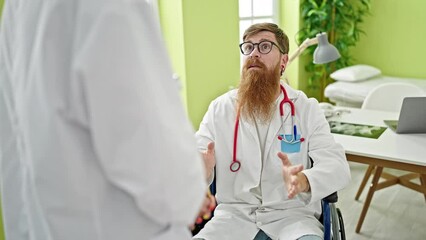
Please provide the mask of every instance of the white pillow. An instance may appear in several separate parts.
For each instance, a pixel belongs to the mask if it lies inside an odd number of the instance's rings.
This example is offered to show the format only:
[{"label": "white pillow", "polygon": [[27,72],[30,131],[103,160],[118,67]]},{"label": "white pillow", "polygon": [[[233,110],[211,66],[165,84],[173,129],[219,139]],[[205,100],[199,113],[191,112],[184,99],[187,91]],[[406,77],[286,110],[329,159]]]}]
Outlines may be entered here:
[{"label": "white pillow", "polygon": [[373,77],[377,76],[381,74],[380,70],[372,66],[367,65],[363,65],[359,64],[361,65],[355,65],[348,67],[343,68],[336,71],[331,74],[330,75],[331,78],[335,80],[342,81],[353,82],[366,80]]}]

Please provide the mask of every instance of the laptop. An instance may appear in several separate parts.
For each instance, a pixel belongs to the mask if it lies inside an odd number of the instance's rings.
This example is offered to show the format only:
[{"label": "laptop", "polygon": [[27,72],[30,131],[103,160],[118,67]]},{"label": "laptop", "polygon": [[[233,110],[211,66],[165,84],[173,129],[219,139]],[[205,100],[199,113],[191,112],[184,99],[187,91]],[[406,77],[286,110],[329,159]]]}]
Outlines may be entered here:
[{"label": "laptop", "polygon": [[407,97],[404,98],[399,117],[399,120],[384,120],[385,124],[390,128],[397,133],[426,133],[426,97]]}]

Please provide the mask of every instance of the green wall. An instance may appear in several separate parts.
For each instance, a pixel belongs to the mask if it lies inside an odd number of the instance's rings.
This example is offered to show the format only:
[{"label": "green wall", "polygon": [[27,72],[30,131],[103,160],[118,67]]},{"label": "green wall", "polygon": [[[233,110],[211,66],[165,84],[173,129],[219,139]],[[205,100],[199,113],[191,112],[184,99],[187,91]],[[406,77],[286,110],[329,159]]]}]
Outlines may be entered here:
[{"label": "green wall", "polygon": [[[293,55],[292,54],[298,47],[294,37],[299,30],[300,26],[300,11],[298,11],[300,3],[300,0],[294,0],[288,1],[289,0],[280,2],[280,12],[281,12],[279,24],[281,28],[282,28],[289,38],[290,47],[289,50],[289,56]],[[300,64],[298,60],[292,62],[292,64],[287,66],[285,73],[285,76],[288,80],[291,86],[295,88],[299,88],[299,82],[298,80],[300,72],[299,73]]]},{"label": "green wall", "polygon": [[381,69],[383,74],[393,76],[421,78],[426,79],[426,69],[425,65],[426,49],[426,15],[424,11],[426,8],[426,1],[422,0],[371,0],[371,16],[368,16],[362,26],[366,33],[361,39],[358,45],[352,50],[357,63],[361,63],[370,64]]},{"label": "green wall", "polygon": [[239,63],[239,34],[238,1],[220,0],[159,0],[159,6],[162,25],[166,42],[173,64],[174,69],[180,76],[184,88],[182,92],[189,116],[195,128],[197,129],[211,101],[228,90],[230,86],[234,86],[238,83],[240,70]]},{"label": "green wall", "polygon": [[164,1],[159,1],[160,19],[164,37],[166,41],[167,48],[172,61],[172,65],[175,73],[179,76],[180,82],[182,88],[181,90],[182,98],[186,107],[187,104],[186,99],[187,92],[186,88],[185,53],[183,24],[182,7],[182,1],[180,0],[170,1],[166,0]]},{"label": "green wall", "polygon": [[0,0],[0,15],[1,17],[2,8],[3,10],[4,1],[5,0]]}]

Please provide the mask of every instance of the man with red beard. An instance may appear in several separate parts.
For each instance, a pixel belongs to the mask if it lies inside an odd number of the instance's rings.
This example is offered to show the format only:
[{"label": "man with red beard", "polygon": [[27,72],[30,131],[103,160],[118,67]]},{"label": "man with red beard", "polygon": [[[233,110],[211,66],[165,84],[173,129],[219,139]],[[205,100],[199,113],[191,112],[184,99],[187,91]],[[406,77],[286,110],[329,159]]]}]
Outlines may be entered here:
[{"label": "man with red beard", "polygon": [[318,218],[321,213],[321,199],[345,187],[350,182],[350,172],[343,148],[335,142],[330,132],[329,126],[315,99],[310,99],[302,92],[292,88],[279,79],[287,66],[289,46],[288,38],[277,25],[270,23],[253,24],[245,31],[240,49],[245,58],[239,88],[220,96],[211,103],[196,135],[199,149],[204,152],[204,158],[209,174],[209,181],[216,177],[216,197],[218,204],[213,217],[194,238],[210,240],[239,239],[323,239],[323,227]]}]

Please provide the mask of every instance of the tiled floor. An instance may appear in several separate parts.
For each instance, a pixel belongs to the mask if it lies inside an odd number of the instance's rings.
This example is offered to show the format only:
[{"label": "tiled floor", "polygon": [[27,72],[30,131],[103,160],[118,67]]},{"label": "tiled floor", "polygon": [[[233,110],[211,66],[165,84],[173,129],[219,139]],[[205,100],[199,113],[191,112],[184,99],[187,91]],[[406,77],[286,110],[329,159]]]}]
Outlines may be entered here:
[{"label": "tiled floor", "polygon": [[[352,177],[351,185],[339,192],[339,199],[337,206],[342,211],[345,224],[346,237],[350,240],[355,239],[372,239],[376,240],[383,239],[389,240],[390,239],[413,239],[426,240],[426,201],[424,195],[410,189],[397,185],[377,191],[374,195],[362,227],[360,234],[355,233],[355,229],[368,191],[368,184],[358,202],[354,199],[362,178],[366,169],[366,165],[350,162]],[[400,174],[401,172],[394,171],[387,169],[384,171]]]}]

